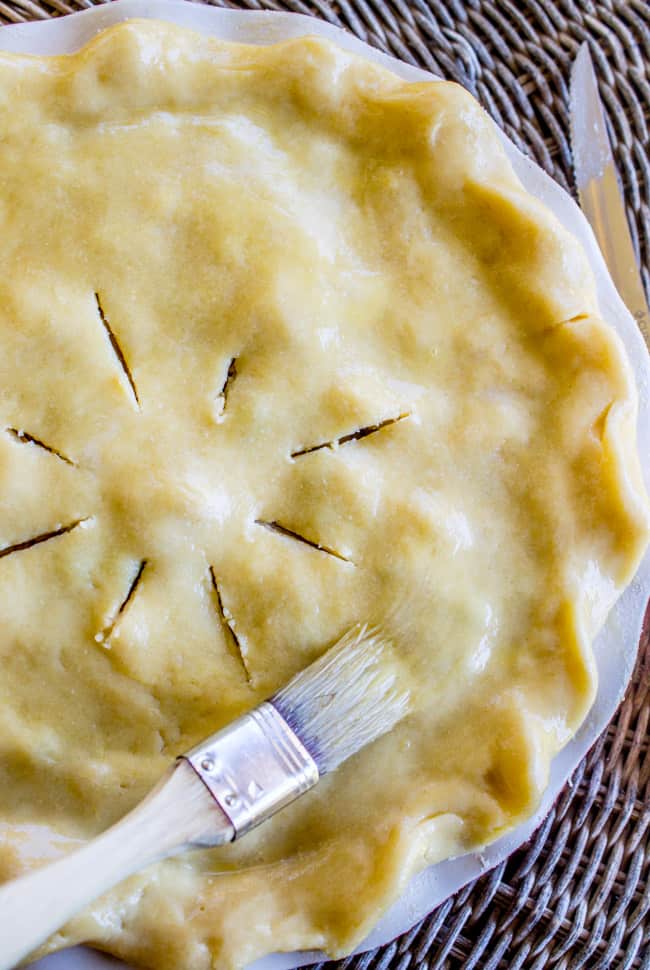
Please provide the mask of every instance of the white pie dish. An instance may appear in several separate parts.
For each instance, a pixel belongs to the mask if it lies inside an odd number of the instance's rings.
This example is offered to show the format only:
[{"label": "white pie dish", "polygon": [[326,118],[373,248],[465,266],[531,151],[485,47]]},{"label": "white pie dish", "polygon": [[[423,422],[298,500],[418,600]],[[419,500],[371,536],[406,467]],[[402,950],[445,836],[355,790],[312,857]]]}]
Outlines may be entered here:
[{"label": "white pie dish", "polygon": [[[647,556],[634,582],[623,595],[595,645],[601,685],[595,705],[576,738],[554,761],[549,787],[536,817],[480,854],[473,854],[432,867],[414,880],[401,900],[394,906],[363,945],[363,949],[383,943],[407,928],[458,888],[498,862],[527,838],[542,818],[565,780],[610,718],[632,670],[643,610],[650,585],[650,563]],[[307,33],[318,33],[367,57],[377,60],[407,79],[422,80],[430,75],[381,55],[346,34],[320,22],[288,14],[256,14],[225,11],[162,0],[119,0],[119,2],[62,20],[7,28],[0,31],[0,48],[36,53],[58,53],[75,49],[101,29],[118,20],[134,16],[156,16],[227,38],[255,43],[267,43]],[[650,429],[648,391],[650,372],[647,354],[633,321],[617,297],[585,221],[565,193],[507,142],[509,157],[526,188],[546,202],[565,225],[583,241],[597,277],[602,314],[614,324],[626,346],[640,390],[639,451],[648,463]],[[85,970],[103,965],[93,957],[80,953],[61,954],[40,966]],[[266,958],[257,967],[292,967],[309,961],[310,955],[293,954]]]}]

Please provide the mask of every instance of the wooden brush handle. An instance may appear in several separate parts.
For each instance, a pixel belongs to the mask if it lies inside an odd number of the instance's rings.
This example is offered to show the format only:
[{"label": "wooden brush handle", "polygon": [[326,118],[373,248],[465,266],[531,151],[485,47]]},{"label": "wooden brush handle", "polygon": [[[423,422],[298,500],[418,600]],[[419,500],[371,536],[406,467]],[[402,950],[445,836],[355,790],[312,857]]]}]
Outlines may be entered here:
[{"label": "wooden brush handle", "polygon": [[185,761],[180,761],[162,780],[146,799],[125,818],[87,845],[55,862],[0,887],[0,970],[11,970],[77,913],[99,896],[136,871],[192,846],[222,844],[231,840],[234,833],[231,825],[194,771]]}]

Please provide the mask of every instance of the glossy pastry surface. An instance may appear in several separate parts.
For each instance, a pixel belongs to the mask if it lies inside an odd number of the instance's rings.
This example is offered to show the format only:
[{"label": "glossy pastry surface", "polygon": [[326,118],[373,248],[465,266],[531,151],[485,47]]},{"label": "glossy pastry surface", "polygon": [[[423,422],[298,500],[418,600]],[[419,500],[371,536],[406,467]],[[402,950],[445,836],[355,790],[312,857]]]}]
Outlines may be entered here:
[{"label": "glossy pastry surface", "polygon": [[263,48],[228,44],[163,23],[133,21],[111,28],[73,57],[45,58],[0,54],[0,658],[0,878],[7,878],[101,831],[137,803],[177,754],[273,692],[358,621],[389,621],[415,703],[411,717],[272,821],[228,849],[189,854],[134,878],[75,920],[47,949],[85,941],[152,970],[237,968],[271,951],[320,948],[339,956],[361,941],[413,872],[427,864],[484,845],[533,813],[546,782],[550,760],[581,724],[595,691],[592,640],[648,543],[648,508],[635,452],[636,392],[618,338],[598,314],[594,281],[579,243],[516,181],[493,124],[466,91],[450,83],[410,84],[321,40],[301,39]]}]

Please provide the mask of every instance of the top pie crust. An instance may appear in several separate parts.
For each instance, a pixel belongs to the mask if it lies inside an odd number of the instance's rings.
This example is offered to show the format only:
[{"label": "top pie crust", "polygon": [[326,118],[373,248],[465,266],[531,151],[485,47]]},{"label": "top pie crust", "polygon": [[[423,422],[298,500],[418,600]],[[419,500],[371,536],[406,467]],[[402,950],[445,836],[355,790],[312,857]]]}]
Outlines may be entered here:
[{"label": "top pie crust", "polygon": [[74,920],[46,949],[84,940],[153,970],[239,967],[269,951],[319,947],[339,956],[357,944],[417,868],[491,841],[535,811],[552,757],[578,727],[594,695],[593,636],[638,562],[648,538],[648,509],[635,450],[636,394],[619,340],[598,314],[594,282],[580,246],[515,179],[493,123],[462,88],[448,83],[410,84],[321,40],[302,39],[264,48],[228,44],[162,23],[131,21],[106,31],[73,57],[44,58],[0,54],[0,530],[0,875],[7,878],[99,832],[139,801],[175,755],[271,693],[358,620],[376,621],[397,606],[395,640],[415,700],[412,716],[289,809],[233,847],[183,856],[133,878]]}]

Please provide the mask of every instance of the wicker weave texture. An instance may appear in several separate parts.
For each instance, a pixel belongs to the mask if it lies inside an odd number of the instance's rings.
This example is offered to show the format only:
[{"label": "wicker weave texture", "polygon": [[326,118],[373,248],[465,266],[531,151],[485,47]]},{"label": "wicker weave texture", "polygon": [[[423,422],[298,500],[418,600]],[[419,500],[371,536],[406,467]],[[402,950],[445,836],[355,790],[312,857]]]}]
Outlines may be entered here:
[{"label": "wicker weave texture", "polygon": [[[650,616],[648,612],[632,684],[614,719],[566,786],[552,811],[530,842],[505,862],[452,897],[407,934],[387,946],[337,964],[322,964],[318,970],[454,970],[539,970],[552,967],[561,970],[650,970]],[[625,192],[630,222],[648,293],[650,284],[650,0],[417,0],[225,0],[217,5],[294,11],[319,17],[355,33],[361,39],[400,58],[462,83],[476,96],[519,147],[533,157],[564,187],[572,191],[571,155],[568,140],[568,78],[571,61],[583,40],[590,42]],[[0,23],[44,19],[94,5],[89,0],[0,0]]]}]

